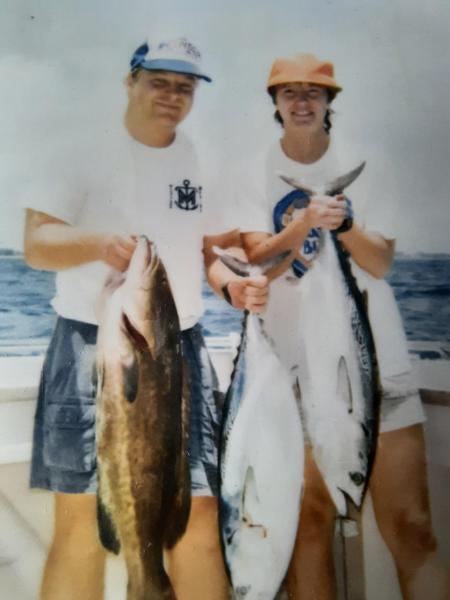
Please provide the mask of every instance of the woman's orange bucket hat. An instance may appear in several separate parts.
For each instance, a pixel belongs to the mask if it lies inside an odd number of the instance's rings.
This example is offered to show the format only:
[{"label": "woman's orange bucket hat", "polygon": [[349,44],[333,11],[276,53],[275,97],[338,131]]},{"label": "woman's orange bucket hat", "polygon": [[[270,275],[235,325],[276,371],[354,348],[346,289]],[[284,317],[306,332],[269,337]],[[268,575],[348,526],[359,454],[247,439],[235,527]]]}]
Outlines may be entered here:
[{"label": "woman's orange bucket hat", "polygon": [[334,77],[334,67],[332,63],[321,61],[312,54],[304,53],[300,53],[288,58],[280,58],[276,59],[272,66],[267,83],[267,88],[282,84],[291,83],[309,83],[324,86],[331,89],[335,95],[341,91],[342,87],[338,85]]}]

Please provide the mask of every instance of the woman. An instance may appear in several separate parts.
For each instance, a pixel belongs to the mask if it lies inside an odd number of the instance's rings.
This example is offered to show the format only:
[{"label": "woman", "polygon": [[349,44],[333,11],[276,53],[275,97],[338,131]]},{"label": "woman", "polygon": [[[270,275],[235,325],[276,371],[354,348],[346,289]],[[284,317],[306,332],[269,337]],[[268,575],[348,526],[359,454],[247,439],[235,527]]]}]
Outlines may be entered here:
[{"label": "woman", "polygon": [[[277,172],[300,179],[311,188],[316,188],[355,167],[362,157],[355,160],[338,148],[330,133],[331,102],[341,90],[335,79],[333,65],[308,54],[299,54],[291,58],[279,58],[274,63],[266,87],[276,107],[275,117],[283,129],[282,138],[273,145],[260,163],[254,183],[241,188],[240,213],[243,244],[251,262],[260,262],[285,250],[291,250],[290,256],[272,275],[271,297],[266,318],[266,326],[283,361],[296,378],[298,338],[303,332],[295,330],[296,311],[301,310],[302,286],[307,285],[308,273],[318,249],[317,230],[337,230],[338,239],[351,255],[353,272],[361,289],[367,290],[369,298],[369,316],[374,336],[383,390],[380,417],[380,432],[369,486],[379,529],[393,556],[404,598],[424,598],[443,599],[449,597],[449,584],[445,571],[436,558],[436,543],[432,530],[427,486],[423,427],[424,415],[417,391],[412,383],[405,336],[391,290],[383,278],[393,261],[395,241],[392,218],[381,206],[380,194],[374,194],[369,201],[373,206],[362,226],[363,192],[357,191],[359,182],[351,187],[355,219],[350,218],[349,203],[342,197],[314,196],[306,210],[293,210],[286,198],[293,189],[277,176]],[[311,445],[306,443],[305,483],[298,535],[287,578],[287,585],[290,598],[332,599],[337,595],[332,552],[336,509],[313,457]],[[247,208],[245,222],[242,213],[244,203]],[[333,315],[317,315],[319,321]]]}]

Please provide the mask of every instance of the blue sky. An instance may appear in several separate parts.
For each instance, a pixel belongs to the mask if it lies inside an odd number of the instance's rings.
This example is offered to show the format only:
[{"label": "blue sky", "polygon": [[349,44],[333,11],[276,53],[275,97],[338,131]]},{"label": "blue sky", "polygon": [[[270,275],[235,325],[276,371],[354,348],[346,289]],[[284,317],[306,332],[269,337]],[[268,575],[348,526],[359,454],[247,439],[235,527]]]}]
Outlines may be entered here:
[{"label": "blue sky", "polygon": [[280,134],[271,119],[272,107],[263,87],[273,58],[307,50],[335,63],[337,76],[345,91],[336,99],[334,133],[357,148],[367,161],[367,175],[374,198],[382,193],[396,204],[399,224],[398,249],[406,251],[450,251],[449,168],[450,45],[448,39],[450,4],[443,0],[431,0],[426,3],[415,0],[285,0],[276,4],[265,0],[240,2],[168,0],[164,2],[104,0],[48,0],[40,3],[30,0],[2,0],[2,17],[0,23],[0,75],[3,83],[0,104],[0,246],[21,246],[22,212],[18,204],[22,188],[40,160],[63,137],[83,135],[103,119],[112,118],[122,110],[125,96],[122,83],[131,53],[145,38],[156,39],[185,35],[202,49],[205,68],[214,76],[214,83],[199,90],[194,110],[184,126],[201,145],[215,150],[223,159],[244,161]]}]

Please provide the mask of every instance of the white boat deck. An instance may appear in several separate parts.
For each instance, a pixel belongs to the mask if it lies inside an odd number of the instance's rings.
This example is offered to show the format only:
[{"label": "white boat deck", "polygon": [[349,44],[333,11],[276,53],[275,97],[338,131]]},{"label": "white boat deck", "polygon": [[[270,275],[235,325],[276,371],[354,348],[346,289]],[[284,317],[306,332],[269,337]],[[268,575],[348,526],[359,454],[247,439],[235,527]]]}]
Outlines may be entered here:
[{"label": "white boat deck", "polygon": [[[32,425],[42,355],[16,356],[0,357],[0,598],[6,600],[35,600],[38,596],[39,583],[49,541],[51,537],[53,508],[51,495],[41,491],[28,489],[28,480]],[[427,413],[426,435],[430,491],[435,529],[443,556],[450,557],[450,406],[449,402],[450,382],[450,363],[443,350],[438,359],[413,360],[415,376],[419,387],[424,389],[425,408]],[[363,513],[364,565],[366,576],[366,600],[401,600],[393,564],[376,528],[369,497]],[[213,339],[208,344],[217,370],[222,388],[226,387],[231,371],[231,352],[236,340]],[[126,575],[120,558],[112,558],[108,561],[106,600],[124,600]],[[422,343],[412,354],[413,358],[440,351],[435,344]]]}]

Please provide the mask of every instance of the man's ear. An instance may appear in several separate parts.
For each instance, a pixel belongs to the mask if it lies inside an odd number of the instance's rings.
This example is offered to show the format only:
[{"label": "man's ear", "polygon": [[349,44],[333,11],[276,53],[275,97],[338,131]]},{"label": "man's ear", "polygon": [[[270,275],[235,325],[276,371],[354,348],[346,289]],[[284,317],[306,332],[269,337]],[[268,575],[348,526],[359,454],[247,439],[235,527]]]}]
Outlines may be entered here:
[{"label": "man's ear", "polygon": [[136,75],[134,78],[131,73],[131,72],[125,77],[124,82],[124,83],[127,89],[129,92],[137,78]]}]

